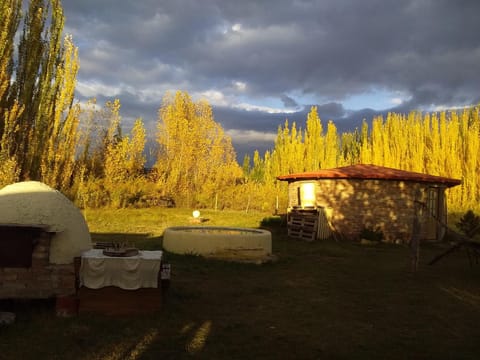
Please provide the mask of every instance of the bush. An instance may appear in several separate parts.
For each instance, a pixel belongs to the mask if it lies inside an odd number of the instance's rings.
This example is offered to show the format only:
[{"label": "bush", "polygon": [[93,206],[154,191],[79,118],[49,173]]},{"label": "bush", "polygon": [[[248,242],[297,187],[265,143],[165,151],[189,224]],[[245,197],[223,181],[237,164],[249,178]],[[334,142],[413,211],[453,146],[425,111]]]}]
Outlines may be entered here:
[{"label": "bush", "polygon": [[460,230],[462,233],[469,237],[474,237],[475,235],[480,234],[480,216],[475,215],[475,214],[472,210],[468,210],[460,219],[456,224],[456,225]]},{"label": "bush", "polygon": [[373,228],[373,226],[365,226],[359,235],[360,239],[365,239],[371,241],[380,242],[384,239],[384,235],[383,232],[380,227]]},{"label": "bush", "polygon": [[104,207],[108,205],[110,201],[108,193],[105,188],[102,180],[87,179],[80,184],[77,191],[76,204],[78,206],[81,208],[99,208]]},{"label": "bush", "polygon": [[277,216],[272,216],[266,217],[261,220],[260,227],[264,227],[268,228],[273,227],[285,227],[287,223],[286,220],[286,215],[281,215]]}]

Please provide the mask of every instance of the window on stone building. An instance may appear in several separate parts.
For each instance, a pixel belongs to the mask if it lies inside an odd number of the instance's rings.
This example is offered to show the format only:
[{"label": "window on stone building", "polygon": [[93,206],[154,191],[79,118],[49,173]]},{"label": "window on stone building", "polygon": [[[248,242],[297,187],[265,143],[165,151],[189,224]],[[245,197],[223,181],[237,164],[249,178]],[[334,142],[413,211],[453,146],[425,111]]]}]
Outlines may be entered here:
[{"label": "window on stone building", "polygon": [[427,208],[428,214],[437,219],[438,217],[438,188],[432,187],[428,189],[427,204]]}]

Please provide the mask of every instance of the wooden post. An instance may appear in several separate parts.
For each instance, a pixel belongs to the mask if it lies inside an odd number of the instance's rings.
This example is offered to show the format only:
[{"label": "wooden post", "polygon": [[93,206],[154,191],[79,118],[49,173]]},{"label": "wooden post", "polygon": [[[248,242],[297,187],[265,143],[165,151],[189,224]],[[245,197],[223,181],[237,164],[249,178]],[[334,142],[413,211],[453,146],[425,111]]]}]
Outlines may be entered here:
[{"label": "wooden post", "polygon": [[249,209],[250,201],[250,193],[249,193],[246,207],[245,212],[246,213],[248,213]]},{"label": "wooden post", "polygon": [[415,195],[414,206],[413,222],[412,227],[412,232],[410,244],[411,256],[411,271],[415,273],[418,269],[419,260],[420,252],[420,242],[422,221],[424,204],[420,200],[421,194],[418,190]]}]

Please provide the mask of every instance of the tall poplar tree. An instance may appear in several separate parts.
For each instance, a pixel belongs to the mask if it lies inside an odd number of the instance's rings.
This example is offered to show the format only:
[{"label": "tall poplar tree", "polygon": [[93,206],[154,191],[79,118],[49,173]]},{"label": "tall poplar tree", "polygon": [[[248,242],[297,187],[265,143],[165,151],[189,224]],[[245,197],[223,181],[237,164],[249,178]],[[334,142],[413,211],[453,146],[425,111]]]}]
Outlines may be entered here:
[{"label": "tall poplar tree", "polygon": [[[56,187],[67,186],[68,181],[57,176],[61,172],[71,172],[71,160],[75,150],[73,145],[67,147],[61,144],[66,141],[70,144],[74,142],[77,120],[73,103],[74,89],[78,67],[77,51],[70,38],[63,39],[64,16],[60,0],[30,0],[24,16],[20,12],[22,0],[10,0],[2,2],[0,23],[2,31],[2,43],[0,64],[0,83],[5,84],[3,73],[8,77],[9,83],[4,91],[0,90],[0,103],[4,110],[0,113],[1,149],[9,157],[15,158],[20,170],[20,178],[27,179],[43,180]],[[17,52],[12,50],[20,22],[23,26],[19,33]],[[4,71],[4,64],[7,64],[7,72]]]},{"label": "tall poplar tree", "polygon": [[13,153],[14,143],[14,135],[17,130],[15,122],[17,118],[21,113],[23,109],[16,100],[9,100],[8,97],[12,74],[14,46],[14,39],[19,23],[21,16],[21,2],[13,0],[4,1],[0,2],[0,187],[18,180],[19,172],[16,159]]},{"label": "tall poplar tree", "polygon": [[[290,128],[288,118],[283,125],[278,127],[277,136],[275,140],[275,145],[272,154],[272,168],[273,174],[286,174],[304,171],[305,165],[305,148],[301,128],[297,130],[296,122],[293,122]],[[273,175],[274,177],[279,175]]]},{"label": "tall poplar tree", "polygon": [[327,131],[325,137],[325,149],[324,168],[333,168],[337,167],[338,163],[339,152],[340,152],[338,135],[336,127],[333,121],[330,120],[327,125]]},{"label": "tall poplar tree", "polygon": [[62,61],[57,67],[57,74],[59,74],[56,79],[58,88],[56,92],[56,100],[45,113],[46,116],[44,121],[48,122],[48,133],[45,135],[46,139],[40,165],[41,169],[41,179],[48,184],[62,190],[66,191],[71,187],[72,181],[72,173],[74,172],[76,151],[79,140],[79,134],[78,129],[80,113],[80,107],[78,104],[72,105],[76,80],[76,76],[78,71],[78,50],[73,44],[71,36],[66,36],[64,42],[64,49]]},{"label": "tall poplar tree", "polygon": [[314,171],[322,168],[322,164],[323,158],[322,154],[324,153],[324,141],[322,124],[319,116],[317,111],[317,107],[313,106],[307,116],[305,133],[304,137],[305,155],[305,171]]}]

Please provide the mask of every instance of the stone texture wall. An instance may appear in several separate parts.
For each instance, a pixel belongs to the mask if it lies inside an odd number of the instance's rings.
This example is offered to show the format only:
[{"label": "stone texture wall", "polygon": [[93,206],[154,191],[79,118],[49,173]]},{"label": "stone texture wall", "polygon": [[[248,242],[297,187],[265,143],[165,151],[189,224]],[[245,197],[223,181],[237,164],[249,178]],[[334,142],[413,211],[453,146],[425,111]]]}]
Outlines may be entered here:
[{"label": "stone texture wall", "polygon": [[[337,231],[350,239],[358,239],[360,233],[365,226],[374,228],[379,227],[384,233],[385,241],[399,243],[409,242],[411,235],[414,211],[414,201],[416,194],[421,194],[420,201],[425,201],[426,191],[427,186],[420,183],[399,181],[373,180],[325,179],[315,181],[317,206],[331,210],[331,221]],[[294,182],[289,184],[289,204],[291,208],[297,205],[298,191],[301,182]]]},{"label": "stone texture wall", "polygon": [[50,236],[48,233],[42,232],[37,239],[38,241],[34,248],[32,256],[32,266],[29,268],[4,268],[0,267],[0,298],[6,299],[10,298],[15,299],[25,298],[38,299],[47,298],[59,295],[71,295],[75,293],[75,277],[74,264],[57,265],[49,263]]}]

